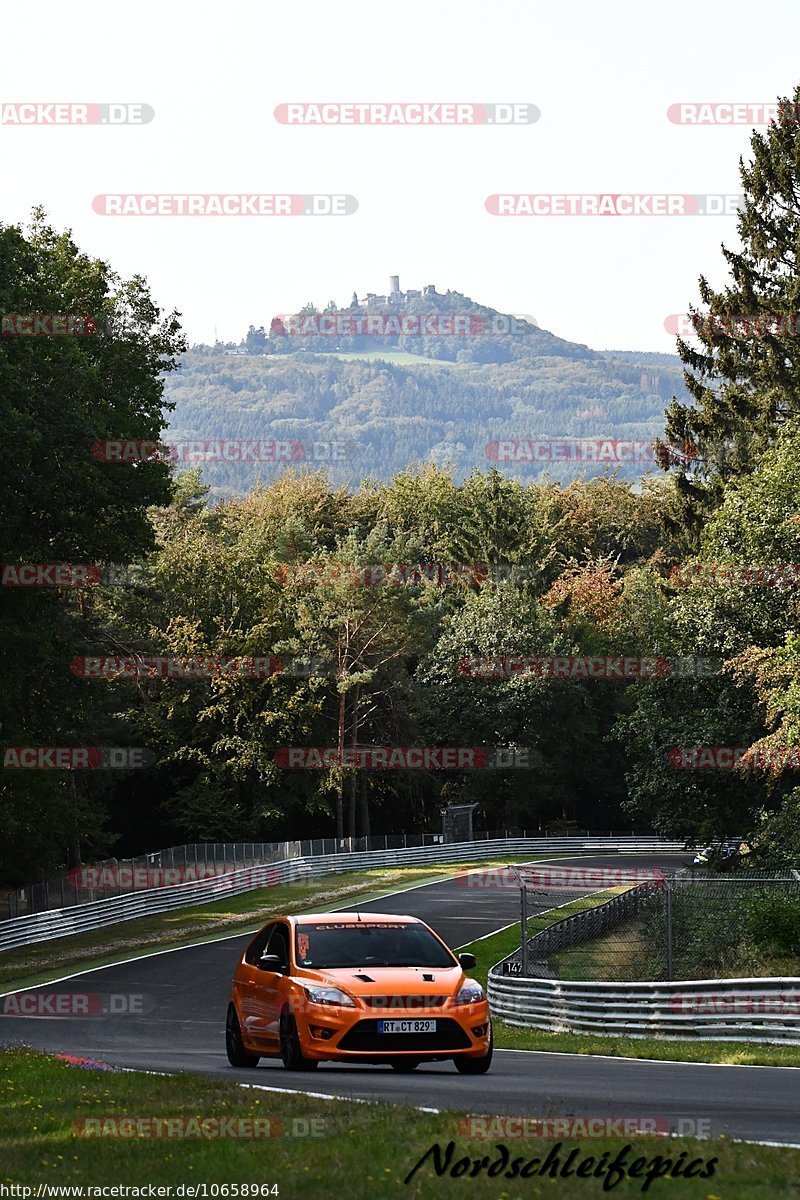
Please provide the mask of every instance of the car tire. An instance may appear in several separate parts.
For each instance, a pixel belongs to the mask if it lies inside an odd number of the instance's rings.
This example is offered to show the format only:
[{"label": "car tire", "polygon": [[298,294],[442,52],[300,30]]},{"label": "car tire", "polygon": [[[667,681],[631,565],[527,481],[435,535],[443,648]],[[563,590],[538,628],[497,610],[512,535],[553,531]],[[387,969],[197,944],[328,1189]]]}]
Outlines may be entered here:
[{"label": "car tire", "polygon": [[407,1073],[416,1069],[419,1065],[419,1060],[407,1059],[399,1059],[390,1063],[392,1069],[400,1073]]},{"label": "car tire", "polygon": [[295,1019],[290,1013],[285,1012],[281,1014],[279,1026],[279,1038],[281,1058],[285,1069],[292,1071],[301,1071],[317,1069],[318,1061],[308,1059],[303,1056]]},{"label": "car tire", "polygon": [[477,1075],[487,1073],[491,1064],[493,1052],[493,1036],[490,1028],[490,1037],[488,1050],[486,1054],[478,1058],[459,1056],[454,1059],[455,1065],[458,1071],[463,1074],[470,1075]]},{"label": "car tire", "polygon": [[230,1004],[228,1009],[226,1021],[226,1051],[228,1060],[231,1065],[238,1068],[253,1068],[260,1062],[259,1056],[253,1055],[247,1052],[244,1047],[237,1015],[234,1005]]}]

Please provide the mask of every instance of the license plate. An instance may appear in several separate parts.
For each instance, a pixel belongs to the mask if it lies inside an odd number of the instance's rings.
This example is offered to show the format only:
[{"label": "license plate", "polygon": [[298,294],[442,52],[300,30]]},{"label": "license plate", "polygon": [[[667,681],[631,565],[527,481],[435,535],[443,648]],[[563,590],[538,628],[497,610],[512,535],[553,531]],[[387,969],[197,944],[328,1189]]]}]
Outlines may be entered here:
[{"label": "license plate", "polygon": [[437,1020],[410,1020],[383,1020],[377,1022],[378,1034],[397,1034],[436,1033]]}]

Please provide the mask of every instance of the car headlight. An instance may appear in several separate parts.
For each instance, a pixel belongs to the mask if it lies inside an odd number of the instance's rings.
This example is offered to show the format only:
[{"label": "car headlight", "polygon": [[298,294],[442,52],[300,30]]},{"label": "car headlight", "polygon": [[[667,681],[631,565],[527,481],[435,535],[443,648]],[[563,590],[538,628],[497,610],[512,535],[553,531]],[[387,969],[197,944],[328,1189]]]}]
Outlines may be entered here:
[{"label": "car headlight", "polygon": [[457,994],[454,1001],[455,1004],[469,1004],[484,1000],[485,996],[484,990],[478,982],[472,979],[467,979]]},{"label": "car headlight", "polygon": [[322,987],[306,986],[304,990],[309,1001],[316,1004],[346,1007],[356,1007],[355,1001],[343,991],[334,987]]}]

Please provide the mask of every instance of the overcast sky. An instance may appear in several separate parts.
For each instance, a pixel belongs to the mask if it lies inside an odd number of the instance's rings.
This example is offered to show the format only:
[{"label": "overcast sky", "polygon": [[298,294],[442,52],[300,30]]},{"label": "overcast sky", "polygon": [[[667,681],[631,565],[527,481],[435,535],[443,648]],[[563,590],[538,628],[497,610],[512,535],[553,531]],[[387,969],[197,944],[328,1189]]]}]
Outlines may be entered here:
[{"label": "overcast sky", "polygon": [[[790,0],[759,7],[740,0],[677,0],[659,6],[634,0],[543,5],[532,0],[405,5],[242,0],[227,7],[201,0],[78,6],[41,0],[34,6],[4,4],[0,53],[3,104],[26,101],[125,102],[151,105],[155,119],[141,126],[0,126],[0,222],[23,222],[35,203],[45,204],[56,227],[71,227],[79,244],[126,275],[145,274],[160,305],[181,310],[190,340],[240,339],[250,323],[268,325],[273,314],[295,312],[305,301],[348,303],[352,292],[386,292],[390,273],[399,274],[402,289],[430,284],[459,291],[504,312],[529,314],[558,335],[599,348],[673,350],[663,320],[697,300],[697,274],[723,282],[720,243],[735,244],[735,216],[495,217],[486,212],[485,199],[495,193],[662,193],[735,195],[739,190],[738,158],[749,153],[748,125],[691,127],[670,122],[666,109],[683,101],[768,103],[800,83],[800,9]],[[389,127],[284,125],[272,115],[282,102],[523,102],[537,106],[542,117],[531,124]],[[98,193],[343,193],[358,198],[357,213],[339,217],[98,216],[91,203]]]}]

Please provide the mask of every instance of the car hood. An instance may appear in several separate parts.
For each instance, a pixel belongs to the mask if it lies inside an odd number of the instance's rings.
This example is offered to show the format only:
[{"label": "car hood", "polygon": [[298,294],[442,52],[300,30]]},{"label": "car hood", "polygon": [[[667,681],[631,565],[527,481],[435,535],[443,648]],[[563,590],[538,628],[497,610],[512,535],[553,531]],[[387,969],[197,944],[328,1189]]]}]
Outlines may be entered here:
[{"label": "car hood", "polygon": [[403,994],[418,996],[455,995],[465,977],[465,971],[459,965],[451,968],[404,967],[361,967],[328,969],[317,971],[306,968],[293,973],[302,982],[339,987],[350,993],[364,997]]}]

